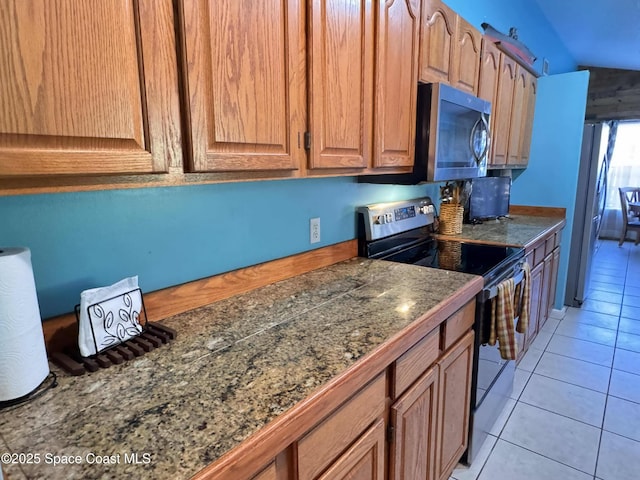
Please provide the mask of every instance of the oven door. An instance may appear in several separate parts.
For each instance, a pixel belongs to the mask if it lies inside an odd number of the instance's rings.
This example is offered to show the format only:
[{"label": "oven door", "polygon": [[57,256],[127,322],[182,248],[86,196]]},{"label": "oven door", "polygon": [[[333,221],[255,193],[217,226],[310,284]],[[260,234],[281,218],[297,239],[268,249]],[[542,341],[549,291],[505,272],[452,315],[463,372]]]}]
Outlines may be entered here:
[{"label": "oven door", "polygon": [[[476,323],[476,347],[474,352],[475,360],[472,381],[471,410],[469,442],[467,451],[463,458],[464,463],[471,464],[512,394],[515,371],[515,361],[503,359],[501,355],[497,344],[492,346],[488,344],[490,332],[491,310],[492,301],[497,295],[497,284],[509,278],[513,278],[519,296],[516,300],[517,311],[514,321],[514,329],[517,324],[522,306],[522,290],[524,275],[522,268],[522,262],[517,262],[494,282],[484,288],[477,298]],[[516,339],[519,351],[522,347],[524,336],[516,333]]]}]

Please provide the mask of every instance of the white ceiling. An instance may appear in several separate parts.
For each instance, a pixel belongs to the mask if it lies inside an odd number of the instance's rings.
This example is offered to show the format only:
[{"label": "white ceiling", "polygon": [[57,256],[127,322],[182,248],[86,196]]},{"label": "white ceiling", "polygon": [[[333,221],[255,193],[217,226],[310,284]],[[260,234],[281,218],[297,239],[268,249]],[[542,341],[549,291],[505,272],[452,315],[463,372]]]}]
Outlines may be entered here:
[{"label": "white ceiling", "polygon": [[636,70],[640,70],[640,0],[536,0],[541,10],[575,59],[578,65]]}]

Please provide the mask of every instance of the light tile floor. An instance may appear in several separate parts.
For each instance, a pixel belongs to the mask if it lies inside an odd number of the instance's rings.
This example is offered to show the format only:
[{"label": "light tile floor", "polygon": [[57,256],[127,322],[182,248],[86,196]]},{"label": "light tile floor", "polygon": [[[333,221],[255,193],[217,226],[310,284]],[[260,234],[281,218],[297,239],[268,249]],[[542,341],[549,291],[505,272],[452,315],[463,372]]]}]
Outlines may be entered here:
[{"label": "light tile floor", "polygon": [[517,369],[512,397],[471,467],[458,466],[450,479],[462,480],[640,480],[640,247],[628,241],[620,248],[615,241],[603,241],[594,260],[591,289],[581,308],[569,308],[562,319],[549,318]]}]

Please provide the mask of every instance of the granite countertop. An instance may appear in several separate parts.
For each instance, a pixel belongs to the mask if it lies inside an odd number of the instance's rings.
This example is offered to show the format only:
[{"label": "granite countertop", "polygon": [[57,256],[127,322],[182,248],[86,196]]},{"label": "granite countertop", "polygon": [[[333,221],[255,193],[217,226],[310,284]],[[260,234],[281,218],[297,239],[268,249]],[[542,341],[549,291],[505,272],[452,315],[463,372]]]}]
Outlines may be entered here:
[{"label": "granite countertop", "polygon": [[457,235],[438,235],[439,238],[453,238],[476,242],[489,243],[512,246],[527,246],[551,230],[565,224],[565,219],[562,217],[519,215],[511,215],[509,217],[496,220],[486,221],[480,224],[473,225],[469,224],[463,224],[462,233]]},{"label": "granite countertop", "polygon": [[[5,474],[11,479],[188,478],[214,461],[321,386],[341,374],[425,314],[442,307],[460,289],[479,278],[466,274],[359,258],[349,260],[166,319],[162,322],[178,331],[178,339],[130,362],[76,378],[51,368],[59,373],[59,386],[30,403],[0,412],[0,454],[6,452],[40,455],[37,463],[3,466]],[[59,461],[80,457],[80,464],[52,466],[57,455]],[[138,464],[131,462],[136,453]]]}]

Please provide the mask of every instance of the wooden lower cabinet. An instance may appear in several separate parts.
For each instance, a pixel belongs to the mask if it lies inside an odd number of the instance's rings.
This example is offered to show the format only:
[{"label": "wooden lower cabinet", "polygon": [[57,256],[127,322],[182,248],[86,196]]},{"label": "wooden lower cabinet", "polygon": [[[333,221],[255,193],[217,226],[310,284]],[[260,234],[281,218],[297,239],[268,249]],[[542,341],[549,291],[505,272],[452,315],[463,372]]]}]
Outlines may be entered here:
[{"label": "wooden lower cabinet", "polygon": [[343,455],[338,458],[326,472],[319,477],[319,480],[384,480],[385,476],[385,437],[386,431],[384,419],[380,419],[363,434]]},{"label": "wooden lower cabinet", "polygon": [[526,339],[525,343],[527,348],[535,338],[537,333],[541,310],[540,306],[543,296],[542,294],[544,263],[540,263],[531,270],[531,278],[530,293],[531,304],[529,318],[529,323],[526,335]]},{"label": "wooden lower cabinet", "polygon": [[550,312],[549,305],[549,301],[553,301],[550,297],[552,267],[553,257],[553,253],[551,253],[545,257],[543,269],[541,291],[542,293],[540,303],[538,326],[538,331],[540,331],[546,322]]},{"label": "wooden lower cabinet", "polygon": [[290,480],[293,478],[290,472],[291,468],[290,467],[292,463],[292,449],[290,448],[282,452],[272,461],[258,473],[251,478],[251,480]]},{"label": "wooden lower cabinet", "polygon": [[438,399],[438,368],[436,364],[426,372],[391,407],[391,425],[393,425],[393,436],[391,440],[390,463],[390,480],[418,479],[435,479],[435,448],[437,429],[437,420],[436,416]]},{"label": "wooden lower cabinet", "polygon": [[560,247],[559,246],[554,249],[552,255],[550,267],[551,271],[549,281],[549,296],[547,304],[547,319],[549,316],[554,306],[556,298],[556,294],[558,275],[559,264],[560,258]]},{"label": "wooden lower cabinet", "polygon": [[470,392],[473,361],[473,342],[474,334],[470,330],[439,362],[438,433],[436,439],[436,480],[448,479],[455,466],[466,449],[468,441],[468,431],[470,408]]},{"label": "wooden lower cabinet", "polygon": [[[371,428],[371,424],[376,426],[382,422],[382,443],[384,447],[384,419],[387,406],[387,382],[385,373],[380,375],[352,397],[337,410],[315,427],[297,442],[298,480],[306,480],[342,478],[381,479],[378,471],[384,471],[386,457],[376,445],[377,427]],[[362,477],[368,467],[356,464],[360,461],[365,462],[375,459],[376,465],[371,467],[371,477]],[[348,471],[360,472],[356,477],[347,476]],[[331,472],[338,476],[327,476]],[[337,474],[343,472],[342,477]],[[358,462],[352,463],[357,458]]]},{"label": "wooden lower cabinet", "polygon": [[529,316],[529,323],[527,331],[523,336],[517,336],[518,344],[518,356],[516,363],[520,360],[545,324],[550,315],[555,302],[560,253],[561,229],[539,240],[533,245],[526,248],[526,260],[531,267],[531,300]]},{"label": "wooden lower cabinet", "polygon": [[446,353],[437,363],[423,374],[391,407],[391,422],[393,433],[390,455],[390,480],[422,479],[447,479],[467,447],[470,406],[470,392],[473,357],[473,332],[469,331],[463,338]]}]

